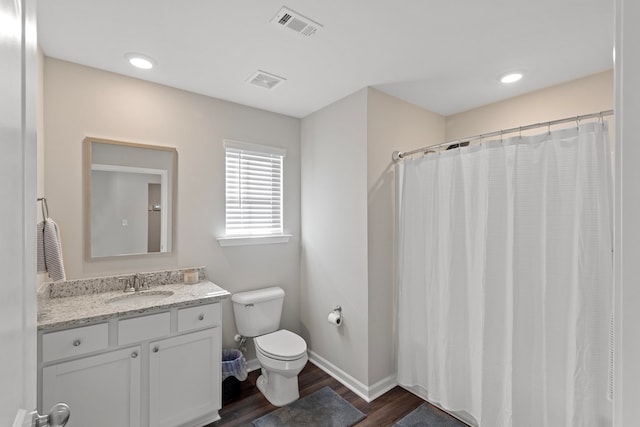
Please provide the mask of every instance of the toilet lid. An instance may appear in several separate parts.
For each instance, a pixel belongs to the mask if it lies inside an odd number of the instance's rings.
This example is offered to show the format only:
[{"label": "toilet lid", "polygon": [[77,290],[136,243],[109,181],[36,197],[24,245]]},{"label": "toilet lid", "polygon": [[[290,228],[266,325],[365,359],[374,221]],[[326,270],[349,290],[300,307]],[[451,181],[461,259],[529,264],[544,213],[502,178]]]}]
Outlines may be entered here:
[{"label": "toilet lid", "polygon": [[287,330],[283,329],[275,332],[264,335],[254,338],[254,343],[257,350],[269,357],[280,360],[295,360],[302,356],[307,350],[306,342],[299,335]]}]

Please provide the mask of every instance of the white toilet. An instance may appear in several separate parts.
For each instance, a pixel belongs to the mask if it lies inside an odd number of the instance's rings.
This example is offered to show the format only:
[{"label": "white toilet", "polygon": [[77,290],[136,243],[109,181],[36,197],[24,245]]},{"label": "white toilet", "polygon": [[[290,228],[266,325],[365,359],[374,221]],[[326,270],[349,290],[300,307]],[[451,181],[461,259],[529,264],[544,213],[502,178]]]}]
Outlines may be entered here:
[{"label": "white toilet", "polygon": [[257,382],[257,387],[272,405],[282,406],[299,399],[298,376],[308,361],[306,341],[295,333],[283,329],[279,330],[280,321],[285,291],[277,286],[257,290],[233,294],[231,298],[233,305],[234,315],[238,332],[241,336],[254,338],[257,357],[263,371]]}]

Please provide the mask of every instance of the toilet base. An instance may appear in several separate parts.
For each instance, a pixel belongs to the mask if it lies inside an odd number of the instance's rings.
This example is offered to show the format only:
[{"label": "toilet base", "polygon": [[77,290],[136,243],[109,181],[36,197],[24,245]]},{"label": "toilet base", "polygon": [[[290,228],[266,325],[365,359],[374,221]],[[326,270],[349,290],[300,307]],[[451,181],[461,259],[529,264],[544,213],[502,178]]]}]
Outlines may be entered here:
[{"label": "toilet base", "polygon": [[256,382],[256,386],[270,403],[275,406],[283,406],[293,402],[299,398],[299,394],[298,379],[297,375],[290,377],[286,377],[280,374],[272,372],[268,373],[263,367],[262,372]]}]

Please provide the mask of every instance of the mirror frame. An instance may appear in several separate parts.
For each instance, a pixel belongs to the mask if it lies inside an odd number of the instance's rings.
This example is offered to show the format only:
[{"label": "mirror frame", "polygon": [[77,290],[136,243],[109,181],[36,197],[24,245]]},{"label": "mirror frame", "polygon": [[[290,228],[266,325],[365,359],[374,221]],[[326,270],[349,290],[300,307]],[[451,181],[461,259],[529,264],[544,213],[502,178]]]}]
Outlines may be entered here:
[{"label": "mirror frame", "polygon": [[[162,146],[106,139],[86,136],[83,141],[83,178],[84,183],[83,190],[84,244],[85,260],[90,261],[116,259],[121,259],[124,257],[135,257],[168,256],[175,254],[176,250],[177,202],[178,153],[175,147]],[[91,197],[92,181],[91,177],[92,167],[92,142],[135,148],[153,149],[172,153],[172,176],[170,180],[171,188],[171,202],[170,206],[171,212],[170,230],[171,242],[171,250],[163,252],[153,252],[102,256],[96,257],[91,254]]]}]

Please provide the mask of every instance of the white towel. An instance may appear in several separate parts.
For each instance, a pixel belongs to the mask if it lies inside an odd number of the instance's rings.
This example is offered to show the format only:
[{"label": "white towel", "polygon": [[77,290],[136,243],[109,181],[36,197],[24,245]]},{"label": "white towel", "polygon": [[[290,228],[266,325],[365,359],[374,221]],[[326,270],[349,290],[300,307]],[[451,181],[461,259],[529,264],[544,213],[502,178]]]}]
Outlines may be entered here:
[{"label": "white towel", "polygon": [[44,221],[42,221],[37,224],[37,273],[43,273],[47,272],[46,267],[44,249]]},{"label": "white towel", "polygon": [[65,280],[66,278],[63,262],[61,241],[58,226],[51,218],[47,218],[46,220],[37,224],[37,269],[38,273],[48,272],[53,282],[58,281]]}]

